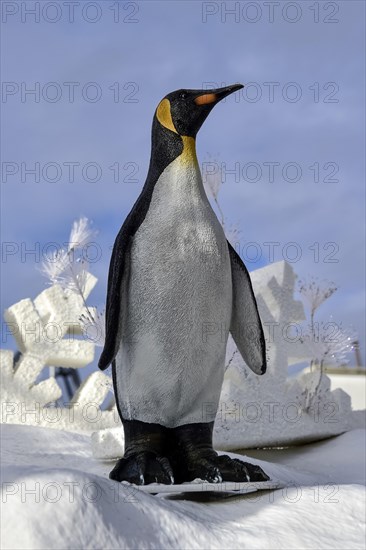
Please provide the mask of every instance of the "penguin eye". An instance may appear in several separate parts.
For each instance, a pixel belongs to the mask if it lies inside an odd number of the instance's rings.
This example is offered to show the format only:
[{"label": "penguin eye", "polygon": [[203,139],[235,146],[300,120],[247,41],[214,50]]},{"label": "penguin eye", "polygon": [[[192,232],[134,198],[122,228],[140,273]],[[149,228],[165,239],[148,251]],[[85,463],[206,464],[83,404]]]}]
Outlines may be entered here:
[{"label": "penguin eye", "polygon": [[181,92],[179,97],[181,98],[179,99],[186,99],[187,95],[187,93],[185,92]]}]

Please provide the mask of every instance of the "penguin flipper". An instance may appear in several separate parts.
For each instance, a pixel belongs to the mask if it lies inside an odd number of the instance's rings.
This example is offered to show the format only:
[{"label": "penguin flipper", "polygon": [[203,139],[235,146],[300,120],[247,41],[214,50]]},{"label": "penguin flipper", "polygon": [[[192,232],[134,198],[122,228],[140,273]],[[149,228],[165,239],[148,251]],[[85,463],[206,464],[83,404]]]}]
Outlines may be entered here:
[{"label": "penguin flipper", "polygon": [[123,295],[123,281],[126,277],[126,264],[128,264],[128,253],[131,233],[130,229],[129,218],[127,218],[120,230],[116,238],[114,245],[110,262],[108,278],[106,306],[105,321],[105,341],[103,350],[98,363],[99,369],[104,370],[113,362],[118,351],[119,344],[121,303]]},{"label": "penguin flipper", "polygon": [[248,271],[245,266],[240,257],[230,243],[227,240],[231,264],[233,292],[232,313],[230,331],[239,351],[249,368],[258,375],[266,373],[266,356],[264,335],[255,297]]}]

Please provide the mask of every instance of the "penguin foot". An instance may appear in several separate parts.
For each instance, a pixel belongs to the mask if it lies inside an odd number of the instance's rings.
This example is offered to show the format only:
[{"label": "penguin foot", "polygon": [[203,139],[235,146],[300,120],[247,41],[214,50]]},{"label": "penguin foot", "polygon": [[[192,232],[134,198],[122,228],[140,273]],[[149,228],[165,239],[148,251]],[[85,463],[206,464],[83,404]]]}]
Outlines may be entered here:
[{"label": "penguin foot", "polygon": [[180,483],[192,481],[197,478],[213,483],[219,483],[227,481],[239,482],[260,481],[266,481],[270,479],[260,467],[240,460],[235,458],[233,459],[226,455],[218,455],[214,452],[208,456],[197,456],[188,458],[186,463],[180,462],[178,469],[174,468],[174,472],[176,483]]},{"label": "penguin foot", "polygon": [[227,455],[218,455],[215,460],[217,463],[224,481],[236,481],[240,482],[247,481],[266,481],[270,479],[269,477],[259,466],[248,463],[236,458],[232,459]]},{"label": "penguin foot", "polygon": [[174,484],[173,470],[167,458],[150,451],[144,451],[131,454],[127,457],[121,458],[110,473],[108,478],[118,481],[127,481],[134,484],[141,485],[145,485],[151,483],[155,483]]},{"label": "penguin foot", "polygon": [[227,455],[220,455],[213,449],[212,442],[213,422],[209,423],[202,423],[183,425],[172,429],[169,437],[173,438],[170,442],[168,456],[174,472],[175,483],[180,483],[192,481],[197,478],[213,483],[218,483],[228,481],[238,482],[259,481],[267,481],[269,478],[259,466],[253,465],[236,458],[232,459]]},{"label": "penguin foot", "polygon": [[175,477],[177,483],[189,482],[198,478],[211,483],[221,483],[223,480],[219,467],[211,460],[204,457],[198,457],[184,464],[180,463],[178,471],[174,469]]}]

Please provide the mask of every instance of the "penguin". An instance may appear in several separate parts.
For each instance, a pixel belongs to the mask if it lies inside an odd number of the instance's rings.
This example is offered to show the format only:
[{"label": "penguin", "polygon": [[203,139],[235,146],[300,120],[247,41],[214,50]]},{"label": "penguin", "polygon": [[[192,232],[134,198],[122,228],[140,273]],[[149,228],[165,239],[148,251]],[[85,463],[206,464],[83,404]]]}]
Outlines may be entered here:
[{"label": "penguin", "polygon": [[224,376],[226,345],[230,332],[248,367],[259,376],[266,372],[265,339],[248,271],[238,254],[228,241],[206,195],[196,154],[196,135],[214,106],[230,94],[242,88],[241,83],[212,90],[181,89],[168,94],[159,102],[153,118],[151,155],[147,178],[140,195],[119,231],[114,245],[109,268],[106,308],[106,340],[98,365],[102,371],[112,364],[113,383],[118,412],[125,432],[125,453],[109,474],[110,479],[143,485],[155,482],[168,484],[188,482],[198,478],[215,483],[226,481],[261,481],[269,479],[261,468],[216,452],[212,444],[213,428]]}]

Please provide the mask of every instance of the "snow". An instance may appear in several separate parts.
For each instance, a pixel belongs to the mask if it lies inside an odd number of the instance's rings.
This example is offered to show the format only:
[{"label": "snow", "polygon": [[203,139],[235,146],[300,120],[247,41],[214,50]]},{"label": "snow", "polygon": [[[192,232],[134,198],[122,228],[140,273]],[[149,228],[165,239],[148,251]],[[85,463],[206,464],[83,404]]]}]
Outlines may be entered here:
[{"label": "snow", "polygon": [[331,382],[331,391],[340,388],[344,391],[351,396],[352,408],[354,410],[365,410],[366,406],[366,378],[365,374],[361,375],[341,374],[337,374],[333,373],[328,375]]},{"label": "snow", "polygon": [[[263,324],[275,329],[268,348],[269,368],[266,376],[259,378],[245,369],[240,358],[228,345],[228,361],[231,365],[226,372],[215,428],[214,443],[217,449],[241,449],[240,455],[261,466],[274,481],[279,481],[286,488],[228,497],[215,488],[215,495],[202,492],[152,495],[132,487],[109,480],[108,475],[115,462],[107,459],[122,456],[124,443],[122,430],[116,409],[100,410],[111,385],[110,377],[95,371],[85,380],[67,407],[50,407],[62,392],[53,378],[37,381],[45,365],[56,364],[81,369],[94,358],[94,344],[78,339],[70,341],[67,326],[79,336],[83,331],[78,322],[85,303],[77,295],[65,294],[60,286],[54,285],[33,300],[23,300],[6,311],[5,318],[14,331],[22,357],[14,369],[13,352],[0,350],[2,387],[2,470],[1,548],[9,549],[190,548],[256,549],[299,548],[364,548],[365,484],[364,460],[365,432],[364,395],[366,377],[355,376],[353,382],[323,376],[320,381],[318,372],[305,372],[294,378],[288,378],[288,366],[313,356],[309,342],[289,339],[286,326],[304,320],[303,305],[294,299],[295,274],[289,264],[280,262],[251,273]],[[50,324],[64,327],[55,343],[47,331]],[[29,322],[42,339],[29,338]],[[285,446],[302,442],[298,447],[267,449],[262,447]],[[316,443],[303,443],[332,436],[339,436]],[[87,295],[97,280],[92,277]],[[242,451],[244,447],[262,449]]]},{"label": "snow", "polygon": [[[341,384],[334,386],[327,375],[320,376],[319,371],[301,373],[296,377],[288,377],[288,366],[319,356],[311,339],[301,337],[301,324],[305,318],[303,304],[294,297],[296,275],[291,264],[281,261],[253,271],[251,276],[267,341],[268,369],[265,376],[259,378],[247,368],[231,337],[227,348],[226,365],[230,365],[226,371],[215,422],[214,443],[218,449],[228,450],[298,444],[330,437],[351,429],[363,427],[359,409],[365,408],[361,396],[361,386],[356,379],[352,385],[358,389],[357,410],[352,410],[350,395],[343,390]],[[88,375],[69,403],[51,407],[61,396],[61,389],[53,376],[39,381],[39,377],[47,364],[81,369],[88,365],[94,358],[94,342],[87,341],[89,333],[79,319],[92,317],[85,309],[85,300],[98,280],[89,273],[84,272],[83,279],[85,284],[84,297],[60,284],[54,284],[32,300],[27,298],[9,307],[4,314],[9,330],[14,336],[22,355],[15,365],[13,351],[0,350],[2,388],[1,399],[1,421],[12,424],[30,424],[34,426],[79,432],[95,432],[91,443],[95,457],[108,459],[120,456],[123,451],[123,438],[120,419],[115,405],[107,411],[103,406],[112,385],[112,379],[103,372],[94,372]],[[73,234],[81,236],[86,232],[84,218],[74,226]],[[206,401],[200,410],[203,415],[211,414],[215,403]],[[53,281],[58,277],[53,265],[50,275]],[[359,382],[365,384],[365,376],[359,375]]]},{"label": "snow", "polygon": [[365,448],[365,431],[360,429],[350,431],[332,439],[288,449],[247,451],[246,456],[254,463],[258,463],[272,477],[285,483],[288,488],[225,498],[208,494],[176,495],[152,495],[140,492],[107,479],[114,462],[99,461],[92,456],[90,436],[45,428],[21,425],[2,425],[2,518],[1,547],[5,549],[44,549],[156,548],[229,549],[244,548],[257,549],[364,548],[365,484],[364,454]]},{"label": "snow", "polygon": [[[276,481],[250,482],[249,475],[246,482],[227,482],[211,483],[200,478],[196,478],[190,482],[185,482],[181,484],[166,485],[162,483],[151,483],[144,485],[135,487],[140,491],[154,494],[169,493],[194,493],[213,492],[220,493],[220,496],[226,496],[230,493],[235,495],[254,492],[261,490],[278,489],[284,487],[284,484]],[[125,481],[120,482],[130,488],[130,483]]]}]

